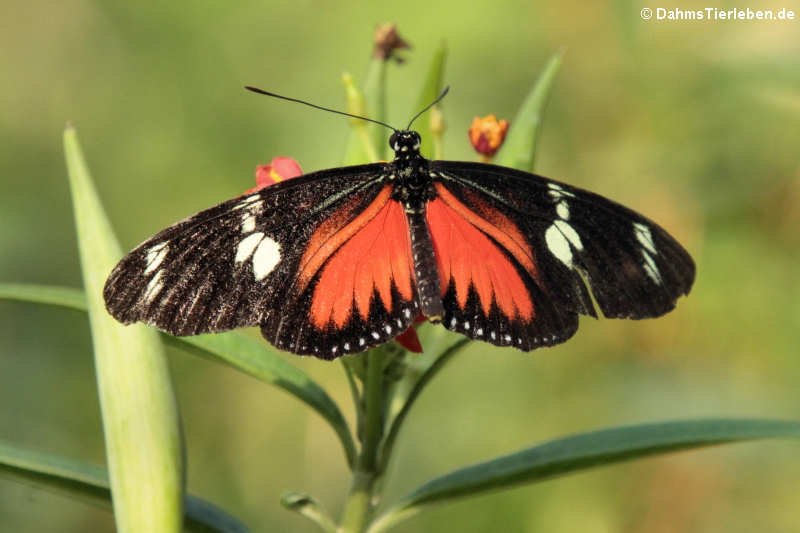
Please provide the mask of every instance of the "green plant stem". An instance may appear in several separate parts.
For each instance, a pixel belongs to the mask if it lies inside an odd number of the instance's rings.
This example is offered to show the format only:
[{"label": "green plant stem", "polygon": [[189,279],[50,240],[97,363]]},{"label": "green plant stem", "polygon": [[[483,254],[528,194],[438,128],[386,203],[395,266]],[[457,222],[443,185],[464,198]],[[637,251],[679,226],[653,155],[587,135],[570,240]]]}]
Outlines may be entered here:
[{"label": "green plant stem", "polygon": [[418,380],[406,399],[401,409],[395,417],[390,426],[389,431],[383,443],[378,464],[378,473],[383,474],[388,466],[395,441],[405,419],[411,408],[422,391],[425,387],[452,358],[463,348],[467,345],[470,339],[464,338],[449,346],[425,372]]},{"label": "green plant stem", "polygon": [[364,409],[366,413],[362,446],[354,472],[343,514],[340,529],[341,533],[363,533],[368,525],[374,505],[373,493],[378,476],[377,467],[377,455],[384,428],[383,389],[384,353],[381,348],[367,352],[367,374],[364,389]]}]

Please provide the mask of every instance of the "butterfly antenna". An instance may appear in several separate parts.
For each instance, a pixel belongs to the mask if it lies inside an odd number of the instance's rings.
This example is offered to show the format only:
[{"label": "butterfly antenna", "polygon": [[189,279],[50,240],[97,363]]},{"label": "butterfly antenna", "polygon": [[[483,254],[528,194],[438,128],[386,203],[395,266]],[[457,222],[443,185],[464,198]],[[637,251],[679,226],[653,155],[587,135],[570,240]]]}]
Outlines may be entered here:
[{"label": "butterfly antenna", "polygon": [[442,100],[449,91],[449,85],[443,91],[432,103],[427,106],[413,117],[407,126],[406,130],[410,129],[412,123],[418,118],[432,107]]},{"label": "butterfly antenna", "polygon": [[399,130],[383,122],[369,118],[321,106],[305,101],[280,95],[250,86],[245,86],[244,88],[255,93],[269,96],[288,101],[304,104],[313,108],[367,121],[384,126],[396,132]]}]

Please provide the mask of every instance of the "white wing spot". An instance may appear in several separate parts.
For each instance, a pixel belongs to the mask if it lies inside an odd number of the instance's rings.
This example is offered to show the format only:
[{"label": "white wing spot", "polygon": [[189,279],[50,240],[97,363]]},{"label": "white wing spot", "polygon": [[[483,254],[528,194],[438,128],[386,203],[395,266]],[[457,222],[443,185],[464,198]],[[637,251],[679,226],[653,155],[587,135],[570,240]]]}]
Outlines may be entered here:
[{"label": "white wing spot", "polygon": [[403,325],[402,320],[398,319],[396,321],[398,328],[402,327]]},{"label": "white wing spot", "polygon": [[646,248],[646,250],[655,255],[657,254],[657,252],[651,232],[649,228],[643,224],[637,222],[633,224],[636,237],[640,244]]},{"label": "white wing spot", "polygon": [[257,280],[262,280],[271,272],[279,262],[281,258],[279,243],[269,237],[265,237],[259,244],[252,257],[254,275]]},{"label": "white wing spot", "polygon": [[557,215],[563,220],[568,220],[570,216],[569,208],[565,200],[561,200],[556,206]]},{"label": "white wing spot", "polygon": [[469,330],[470,328],[470,324],[467,320],[464,324],[464,328],[465,330]]},{"label": "white wing spot", "polygon": [[546,231],[545,238],[548,248],[561,262],[572,268],[573,253],[572,255],[572,247],[580,251],[583,247],[580,237],[574,229],[566,222],[562,220],[556,220]]},{"label": "white wing spot", "polygon": [[569,243],[562,233],[557,229],[555,225],[551,225],[546,231],[545,238],[547,246],[550,251],[556,258],[569,267],[572,267],[573,256]]},{"label": "white wing spot", "polygon": [[403,313],[406,318],[410,318],[411,314],[410,310],[406,308],[406,309],[403,310]]},{"label": "white wing spot", "polygon": [[641,223],[635,222],[633,225],[635,235],[638,241],[643,247],[641,252],[644,262],[643,267],[648,276],[657,284],[662,284],[663,282],[660,272],[653,257],[657,252],[651,231],[647,226]]},{"label": "white wing spot", "polygon": [[338,346],[333,346],[331,352],[333,354],[335,354],[337,352],[338,348]]},{"label": "white wing spot", "polygon": [[359,346],[364,346],[366,342],[365,338],[359,338]]},{"label": "white wing spot", "polygon": [[483,330],[482,328],[478,328],[476,331],[476,335],[481,336],[483,335]]},{"label": "white wing spot", "polygon": [[350,345],[349,342],[345,342],[343,345],[344,350],[348,350],[350,349]]},{"label": "white wing spot", "polygon": [[376,331],[372,331],[374,332],[371,332],[372,337],[377,340],[380,339],[380,336],[378,332]]},{"label": "white wing spot", "polygon": [[386,325],[385,328],[384,328],[387,334],[391,334],[392,330],[392,327],[390,325]]},{"label": "white wing spot", "polygon": [[580,237],[573,227],[566,222],[562,220],[558,220],[553,223],[562,233],[571,244],[579,251],[583,249],[583,246]]},{"label": "white wing spot", "polygon": [[457,324],[457,320],[454,316],[451,320],[450,325],[451,323],[451,327],[455,327]]},{"label": "white wing spot", "polygon": [[261,232],[256,232],[248,236],[238,243],[235,259],[236,264],[246,261],[252,255],[254,250],[261,242],[265,235]]},{"label": "white wing spot", "polygon": [[160,269],[153,277],[149,282],[146,288],[144,296],[145,301],[149,303],[159,294],[163,287],[163,277],[164,271]]},{"label": "white wing spot", "polygon": [[496,333],[495,331],[491,331],[490,334],[491,339],[494,340],[496,339]]},{"label": "white wing spot", "polygon": [[551,197],[557,200],[565,196],[571,197],[575,197],[574,194],[563,189],[559,184],[552,182],[548,182],[549,193]]},{"label": "white wing spot", "polygon": [[146,268],[144,271],[144,275],[148,274],[157,269],[163,261],[169,250],[166,242],[163,242],[150,248],[147,253],[146,258]]},{"label": "white wing spot", "polygon": [[233,209],[234,210],[242,209],[246,208],[250,208],[252,205],[260,200],[260,194],[254,194],[240,201]]},{"label": "white wing spot", "polygon": [[255,227],[256,219],[253,213],[246,212],[242,216],[242,222],[241,229],[242,233],[249,233],[254,231]]},{"label": "white wing spot", "polygon": [[661,277],[660,273],[654,260],[650,254],[647,251],[643,250],[642,253],[644,260],[644,267],[645,271],[651,278],[654,282],[660,285],[663,281]]},{"label": "white wing spot", "polygon": [[504,341],[506,342],[510,342],[512,339],[512,337],[508,334],[507,333],[504,337]]}]

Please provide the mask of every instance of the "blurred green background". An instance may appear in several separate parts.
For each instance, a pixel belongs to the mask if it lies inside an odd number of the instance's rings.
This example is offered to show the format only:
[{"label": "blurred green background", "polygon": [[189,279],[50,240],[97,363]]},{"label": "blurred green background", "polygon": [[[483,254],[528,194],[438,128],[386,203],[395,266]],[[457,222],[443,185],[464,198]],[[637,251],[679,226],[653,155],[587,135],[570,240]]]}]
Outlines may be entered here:
[{"label": "blurred green background", "polygon": [[[390,72],[390,122],[402,125],[409,118],[432,53],[444,41],[448,46],[445,155],[449,159],[474,159],[465,131],[474,115],[492,113],[509,120],[551,53],[567,49],[545,118],[536,171],[596,191],[637,209],[662,224],[691,251],[699,268],[695,287],[670,316],[642,322],[583,319],[580,332],[568,344],[527,354],[476,343],[424,393],[401,436],[387,492],[388,500],[445,471],[571,432],[619,424],[701,416],[799,417],[800,319],[800,157],[800,22],[643,21],[638,13],[647,3],[618,1],[595,5],[569,0],[555,6],[531,1],[465,5],[461,2],[224,2],[134,3],[117,1],[5,2],[0,30],[0,280],[80,286],[81,280],[60,136],[67,120],[76,125],[99,191],[125,249],[174,221],[251,188],[255,166],[279,155],[293,156],[308,171],[339,165],[349,124],[341,118],[246,93],[241,85],[252,84],[329,106],[344,107],[341,72],[364,75],[376,23],[394,22],[413,47]],[[800,531],[797,489],[800,467],[797,443],[759,442],[649,459],[443,506],[402,524],[395,531],[667,532]],[[240,516],[256,531],[314,531],[307,521],[282,509],[277,500],[286,489],[310,491],[338,515],[348,481],[341,450],[328,426],[291,397],[223,366],[174,350],[169,353],[188,442],[188,489]],[[27,447],[103,464],[103,448],[87,318],[78,312],[0,301],[0,437]],[[0,530],[42,532],[111,531],[111,511],[0,476]],[[351,415],[346,381],[339,365],[287,356],[326,387]],[[753,3],[718,7],[791,8],[800,17],[800,3]],[[663,7],[699,8],[683,2]]]}]

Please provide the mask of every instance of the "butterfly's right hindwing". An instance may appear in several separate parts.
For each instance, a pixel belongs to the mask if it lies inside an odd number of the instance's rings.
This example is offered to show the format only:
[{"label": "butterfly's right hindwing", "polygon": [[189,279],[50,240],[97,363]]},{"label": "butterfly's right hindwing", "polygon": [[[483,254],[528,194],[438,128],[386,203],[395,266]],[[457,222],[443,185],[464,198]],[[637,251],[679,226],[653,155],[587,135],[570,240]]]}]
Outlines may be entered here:
[{"label": "butterfly's right hindwing", "polygon": [[140,245],[120,261],[106,282],[104,293],[107,308],[114,317],[125,323],[143,321],[177,336],[221,331],[260,324],[275,313],[290,312],[293,306],[288,304],[298,267],[309,239],[318,227],[333,217],[353,217],[374,199],[380,189],[379,185],[385,164],[372,164],[315,173],[281,183],[233,199],[188,218],[164,230]]}]

